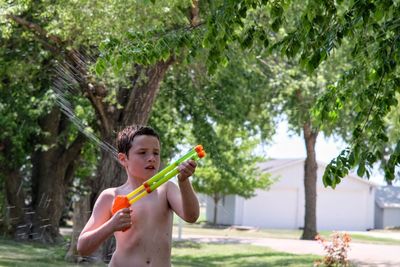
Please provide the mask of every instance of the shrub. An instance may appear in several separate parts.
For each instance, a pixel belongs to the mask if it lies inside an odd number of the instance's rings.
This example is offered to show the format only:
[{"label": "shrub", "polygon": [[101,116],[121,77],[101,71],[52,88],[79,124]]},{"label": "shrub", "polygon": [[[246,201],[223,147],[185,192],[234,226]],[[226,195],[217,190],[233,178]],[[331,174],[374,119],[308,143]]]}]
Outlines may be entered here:
[{"label": "shrub", "polygon": [[348,256],[347,254],[350,247],[351,238],[349,234],[345,233],[333,232],[331,235],[332,241],[325,240],[322,236],[318,235],[314,238],[322,245],[326,254],[322,260],[318,260],[314,262],[314,266],[349,266]]}]

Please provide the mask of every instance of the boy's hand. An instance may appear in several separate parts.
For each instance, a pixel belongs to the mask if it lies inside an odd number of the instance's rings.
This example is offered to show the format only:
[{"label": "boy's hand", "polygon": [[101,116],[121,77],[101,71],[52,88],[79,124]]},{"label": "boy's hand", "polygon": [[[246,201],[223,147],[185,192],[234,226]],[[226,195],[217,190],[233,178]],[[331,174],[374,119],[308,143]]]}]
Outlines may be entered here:
[{"label": "boy's hand", "polygon": [[112,220],[112,227],[114,232],[117,231],[124,231],[128,229],[132,226],[131,215],[130,216],[131,211],[130,208],[124,208],[115,213],[111,220]]},{"label": "boy's hand", "polygon": [[189,160],[185,162],[184,162],[178,166],[178,169],[180,173],[178,176],[178,180],[181,182],[182,182],[188,179],[195,171],[197,164],[194,160]]}]

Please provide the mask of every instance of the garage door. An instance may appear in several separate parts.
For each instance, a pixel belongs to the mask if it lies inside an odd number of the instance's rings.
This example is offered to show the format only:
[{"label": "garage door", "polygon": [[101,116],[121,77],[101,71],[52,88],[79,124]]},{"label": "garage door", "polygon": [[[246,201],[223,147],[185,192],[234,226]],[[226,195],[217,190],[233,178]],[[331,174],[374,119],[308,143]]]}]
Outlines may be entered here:
[{"label": "garage door", "polygon": [[298,192],[296,188],[275,188],[271,191],[265,191],[257,190],[257,197],[249,199],[244,202],[243,217],[243,225],[265,228],[275,228],[296,229],[298,224],[296,219],[298,210],[297,208],[298,198]]},{"label": "garage door", "polygon": [[317,212],[317,228],[320,230],[366,230],[367,226],[367,204],[368,206],[367,198],[364,191],[347,191],[336,188],[336,190],[328,189],[323,189],[318,193]]}]

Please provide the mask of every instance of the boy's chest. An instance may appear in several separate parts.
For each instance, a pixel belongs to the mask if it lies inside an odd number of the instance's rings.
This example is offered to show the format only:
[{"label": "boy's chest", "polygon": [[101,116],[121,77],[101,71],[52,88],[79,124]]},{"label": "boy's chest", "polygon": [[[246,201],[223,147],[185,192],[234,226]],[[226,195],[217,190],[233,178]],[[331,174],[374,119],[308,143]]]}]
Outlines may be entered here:
[{"label": "boy's chest", "polygon": [[131,207],[132,212],[131,215],[133,225],[144,224],[150,224],[156,221],[158,222],[167,220],[171,215],[172,211],[169,207],[165,192],[157,190],[136,202]]}]

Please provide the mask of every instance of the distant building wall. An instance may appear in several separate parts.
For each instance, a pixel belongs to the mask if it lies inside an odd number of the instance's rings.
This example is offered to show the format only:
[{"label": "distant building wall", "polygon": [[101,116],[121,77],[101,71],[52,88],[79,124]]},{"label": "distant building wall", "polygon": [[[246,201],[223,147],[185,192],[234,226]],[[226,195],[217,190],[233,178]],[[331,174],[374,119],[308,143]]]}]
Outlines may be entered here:
[{"label": "distant building wall", "polygon": [[[230,225],[236,224],[235,223],[235,196],[231,195],[222,198],[217,204],[217,224]],[[207,198],[207,203],[206,218],[208,222],[213,222],[214,220],[214,209],[215,205],[214,200],[210,197]]]},{"label": "distant building wall", "polygon": [[[273,169],[271,173],[278,180],[269,189],[265,190],[256,189],[254,197],[247,199],[237,196],[228,196],[223,200],[218,203],[218,219],[217,223],[222,224],[248,226],[264,228],[298,229],[303,227],[304,223],[305,207],[304,184],[304,161],[298,161],[293,164],[280,168]],[[354,176],[346,176],[335,189],[323,187],[322,179],[324,168],[320,165],[318,169],[317,190],[317,230],[365,230],[374,228],[375,187],[368,182]],[[213,222],[213,210],[214,204],[210,203],[207,207],[207,220]]]},{"label": "distant building wall", "polygon": [[378,229],[383,229],[383,210],[379,205],[375,204],[375,219],[374,221],[375,227],[373,228]]},{"label": "distant building wall", "polygon": [[396,227],[400,226],[400,208],[392,208],[388,207],[390,208],[384,208],[383,211],[383,228],[392,227]]}]

